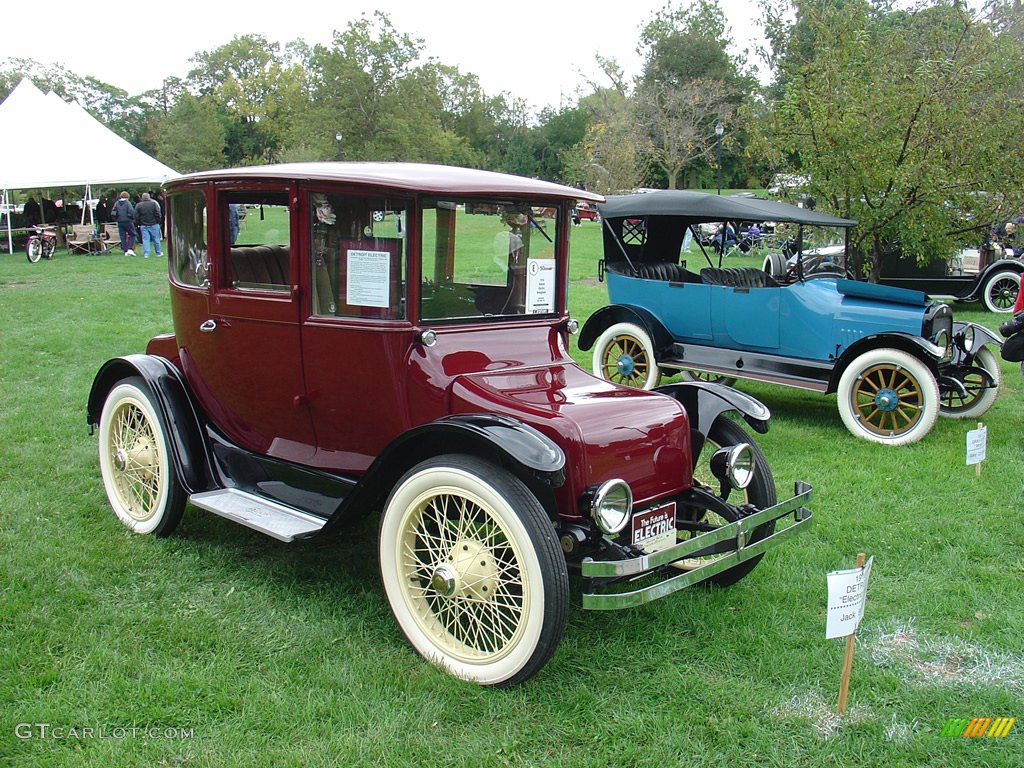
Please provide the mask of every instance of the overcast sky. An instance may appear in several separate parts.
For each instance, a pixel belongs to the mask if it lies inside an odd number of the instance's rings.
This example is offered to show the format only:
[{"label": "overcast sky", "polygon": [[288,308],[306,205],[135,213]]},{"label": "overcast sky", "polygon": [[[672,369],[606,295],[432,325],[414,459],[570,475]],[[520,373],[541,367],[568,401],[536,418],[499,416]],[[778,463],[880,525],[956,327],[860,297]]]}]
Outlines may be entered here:
[{"label": "overcast sky", "polygon": [[[213,50],[241,34],[256,33],[282,43],[300,38],[310,44],[331,42],[333,30],[344,28],[349,21],[375,9],[385,12],[399,32],[423,39],[427,54],[478,77],[489,95],[504,91],[527,100],[535,109],[570,101],[587,77],[597,78],[594,53],[617,59],[629,75],[637,74],[642,63],[635,51],[641,28],[667,0],[548,0],[544,2],[429,2],[425,0],[394,0],[327,2],[244,0],[164,0],[122,3],[51,0],[44,2],[6,2],[2,17],[5,32],[0,57],[31,58],[44,63],[59,63],[78,75],[91,75],[134,94],[158,87],[165,76],[185,77],[190,67],[188,60],[195,52]],[[721,0],[734,39],[741,48],[762,39],[756,0]]]}]

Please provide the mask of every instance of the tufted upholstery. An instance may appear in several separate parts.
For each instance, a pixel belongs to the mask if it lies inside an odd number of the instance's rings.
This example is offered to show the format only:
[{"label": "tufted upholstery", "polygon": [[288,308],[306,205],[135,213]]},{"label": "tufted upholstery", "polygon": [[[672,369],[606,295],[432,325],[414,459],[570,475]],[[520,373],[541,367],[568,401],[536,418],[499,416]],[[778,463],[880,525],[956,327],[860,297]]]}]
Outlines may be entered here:
[{"label": "tufted upholstery", "polygon": [[701,279],[705,284],[741,288],[752,288],[779,287],[777,281],[762,270],[752,267],[733,267],[729,268],[706,268],[701,270],[700,275]]},{"label": "tufted upholstery", "polygon": [[687,271],[685,267],[678,264],[667,262],[657,262],[655,263],[642,263],[637,266],[638,277],[645,279],[652,279],[679,283],[696,282],[696,275]]},{"label": "tufted upholstery", "polygon": [[273,244],[272,245],[238,246],[231,248],[231,277],[233,285],[259,285],[286,286],[290,285],[289,246]]}]

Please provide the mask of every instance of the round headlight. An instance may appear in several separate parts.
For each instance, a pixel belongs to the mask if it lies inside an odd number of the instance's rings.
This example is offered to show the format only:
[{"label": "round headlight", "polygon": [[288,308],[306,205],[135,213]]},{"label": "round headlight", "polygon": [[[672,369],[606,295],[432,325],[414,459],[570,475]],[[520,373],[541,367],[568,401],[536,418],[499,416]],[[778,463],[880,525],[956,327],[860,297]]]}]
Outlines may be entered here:
[{"label": "round headlight", "polygon": [[711,469],[716,478],[736,489],[744,489],[749,485],[753,478],[755,462],[753,451],[750,445],[746,443],[741,443],[736,445],[720,449],[712,456],[710,464]]},{"label": "round headlight", "polygon": [[613,535],[621,531],[629,521],[633,502],[631,489],[626,482],[620,479],[605,481],[595,492],[591,501],[591,517],[603,533]]},{"label": "round headlight", "polygon": [[960,334],[958,334],[961,346],[964,351],[969,354],[973,351],[976,341],[974,325],[968,325],[963,328]]}]

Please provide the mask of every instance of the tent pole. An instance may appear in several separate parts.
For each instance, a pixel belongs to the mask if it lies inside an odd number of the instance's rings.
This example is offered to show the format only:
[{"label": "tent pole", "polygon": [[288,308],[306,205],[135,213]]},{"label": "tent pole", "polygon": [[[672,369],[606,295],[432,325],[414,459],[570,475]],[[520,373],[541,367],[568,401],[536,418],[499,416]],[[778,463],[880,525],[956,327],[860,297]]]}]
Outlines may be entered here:
[{"label": "tent pole", "polygon": [[7,228],[8,250],[9,254],[13,254],[13,239],[11,223],[12,225],[12,212],[9,200],[10,200],[8,189],[4,189],[3,192],[2,199],[7,218]]}]

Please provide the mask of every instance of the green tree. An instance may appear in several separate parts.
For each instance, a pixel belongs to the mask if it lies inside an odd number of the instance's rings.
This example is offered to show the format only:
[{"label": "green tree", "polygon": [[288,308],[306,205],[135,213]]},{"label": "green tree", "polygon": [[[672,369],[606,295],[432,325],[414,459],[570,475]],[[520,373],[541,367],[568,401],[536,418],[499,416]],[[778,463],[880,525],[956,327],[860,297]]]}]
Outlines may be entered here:
[{"label": "green tree", "polygon": [[225,144],[224,126],[217,108],[212,103],[185,93],[169,112],[166,119],[160,123],[155,142],[160,160],[181,173],[220,167],[226,163],[223,152]]},{"label": "green tree", "polygon": [[[645,57],[644,71],[634,95],[637,124],[641,132],[638,138],[644,155],[654,171],[661,174],[670,188],[676,188],[685,170],[689,169],[692,183],[698,170],[717,160],[718,141],[714,126],[720,122],[728,124],[733,113],[753,89],[756,81],[746,72],[745,55],[730,53],[732,42],[724,15],[717,0],[699,0],[682,10],[668,4],[642,30],[639,50]],[[729,144],[743,144],[743,135],[732,130],[729,137]]]},{"label": "green tree", "polygon": [[400,118],[411,110],[404,100],[409,91],[406,81],[412,74],[422,51],[422,41],[398,32],[384,14],[376,12],[372,19],[364,16],[349,23],[346,29],[335,32],[332,46],[315,46],[311,57],[313,98],[319,109],[322,131],[331,139],[337,132],[343,136],[340,152],[345,159],[404,159],[401,149],[409,144],[399,133],[411,126]]},{"label": "green tree", "polygon": [[837,213],[858,220],[852,246],[869,261],[871,280],[877,280],[881,257],[892,242],[899,241],[902,251],[922,259],[950,255],[972,227],[988,227],[999,208],[1019,209],[1024,165],[1019,149],[1024,139],[1023,121],[1000,117],[1020,114],[1024,64],[1017,41],[988,16],[973,16],[957,2],[943,2],[911,11],[894,11],[859,0],[803,0],[796,5],[796,21],[788,26],[776,21],[780,86],[770,107],[769,122],[751,150],[767,154],[782,169],[797,170],[809,177],[811,195]]},{"label": "green tree", "polygon": [[566,152],[567,172],[571,174],[574,182],[590,190],[605,194],[631,191],[641,185],[643,177],[636,118],[631,99],[630,88],[616,60],[596,55],[596,62],[610,85],[591,83],[592,92],[581,99],[579,106],[589,115],[588,126],[584,138],[572,151]]},{"label": "green tree", "polygon": [[224,120],[226,160],[232,164],[272,161],[276,159],[291,116],[289,107],[294,108],[294,91],[304,80],[300,65],[287,62],[279,44],[271,42],[261,35],[244,35],[233,38],[229,43],[212,50],[195,54],[191,60],[194,65],[187,78],[189,90],[218,107]]}]

